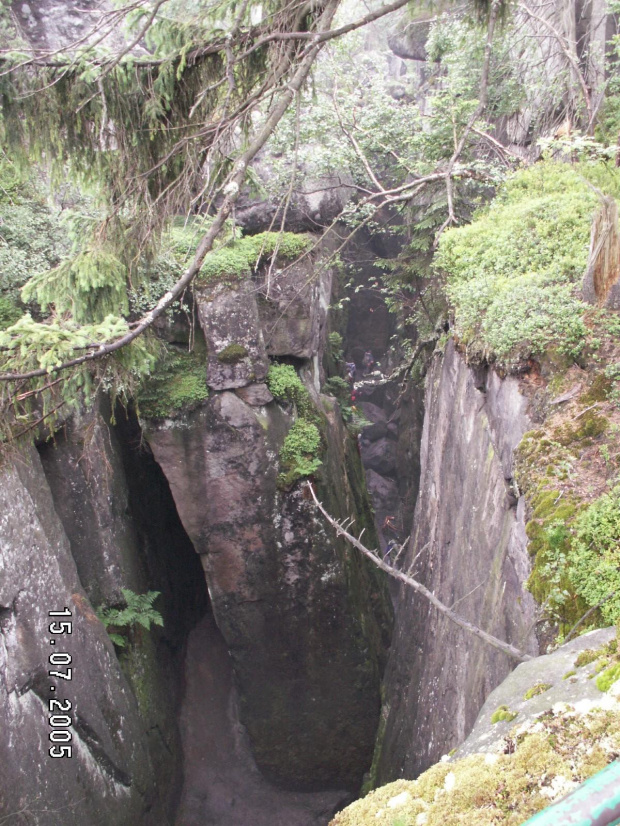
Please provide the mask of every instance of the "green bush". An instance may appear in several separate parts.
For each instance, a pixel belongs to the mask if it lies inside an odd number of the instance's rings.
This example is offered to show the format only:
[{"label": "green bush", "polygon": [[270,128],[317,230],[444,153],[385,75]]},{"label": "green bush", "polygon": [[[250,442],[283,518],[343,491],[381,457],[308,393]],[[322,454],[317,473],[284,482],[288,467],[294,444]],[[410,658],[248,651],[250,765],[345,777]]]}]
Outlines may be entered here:
[{"label": "green bush", "polygon": [[320,436],[317,426],[301,418],[295,421],[285,438],[280,454],[283,470],[281,481],[288,485],[300,478],[311,476],[322,464],[317,455],[320,447]]},{"label": "green bush", "polygon": [[295,405],[299,413],[305,416],[311,415],[312,405],[309,394],[293,366],[286,364],[272,364],[269,369],[266,380],[269,390],[277,401]]},{"label": "green bush", "polygon": [[569,569],[568,573],[577,593],[591,606],[595,606],[615,591],[614,596],[606,601],[600,608],[603,619],[610,625],[620,617],[620,485],[592,503],[588,508],[577,517],[574,524],[575,534],[568,557]]},{"label": "green bush", "polygon": [[137,594],[131,590],[123,588],[122,592],[125,602],[125,607],[116,607],[102,606],[95,612],[104,625],[113,643],[121,648],[127,647],[127,639],[126,634],[137,625],[149,631],[151,625],[163,626],[163,619],[161,613],[152,606],[161,592],[149,591],[145,594]]},{"label": "green bush", "polygon": [[582,318],[584,306],[575,293],[587,263],[591,222],[598,200],[580,173],[566,164],[544,162],[518,172],[503,185],[496,199],[467,226],[450,230],[443,234],[434,266],[447,274],[447,292],[455,312],[455,332],[471,350],[510,365],[554,347],[561,353],[574,357],[580,352],[586,331]]}]

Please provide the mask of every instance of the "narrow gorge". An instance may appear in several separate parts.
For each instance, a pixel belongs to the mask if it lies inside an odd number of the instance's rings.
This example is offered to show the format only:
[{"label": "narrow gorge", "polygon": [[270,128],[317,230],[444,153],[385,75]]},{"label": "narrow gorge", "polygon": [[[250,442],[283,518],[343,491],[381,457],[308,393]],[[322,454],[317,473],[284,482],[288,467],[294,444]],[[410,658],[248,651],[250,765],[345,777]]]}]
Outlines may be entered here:
[{"label": "narrow gorge", "polygon": [[602,771],[615,771],[620,750],[620,303],[618,28],[614,4],[474,2],[466,6],[343,2],[250,4],[139,0],[120,3],[43,0],[0,7],[0,658],[0,823],[9,826],[520,826]]}]

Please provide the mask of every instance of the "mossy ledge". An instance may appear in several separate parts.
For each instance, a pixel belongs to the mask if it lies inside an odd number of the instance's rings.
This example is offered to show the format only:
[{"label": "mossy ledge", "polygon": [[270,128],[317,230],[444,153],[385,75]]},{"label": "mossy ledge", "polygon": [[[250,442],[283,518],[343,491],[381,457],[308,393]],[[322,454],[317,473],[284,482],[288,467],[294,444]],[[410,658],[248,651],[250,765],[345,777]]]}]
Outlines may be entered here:
[{"label": "mossy ledge", "polygon": [[415,781],[399,780],[384,786],[346,808],[332,820],[331,826],[452,826],[466,824],[481,826],[519,826],[530,817],[564,795],[612,761],[620,748],[620,708],[592,710],[578,714],[572,706],[566,706],[561,710],[550,710],[540,715],[529,726],[515,727],[506,740],[506,753],[475,754],[454,762],[443,761],[433,766]]}]

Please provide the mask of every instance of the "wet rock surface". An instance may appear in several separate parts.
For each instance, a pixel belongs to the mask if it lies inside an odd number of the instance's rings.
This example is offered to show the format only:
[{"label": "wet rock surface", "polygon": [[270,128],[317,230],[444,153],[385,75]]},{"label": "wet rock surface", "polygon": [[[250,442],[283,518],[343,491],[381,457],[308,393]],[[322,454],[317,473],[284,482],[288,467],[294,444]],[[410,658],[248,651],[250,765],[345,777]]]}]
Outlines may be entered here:
[{"label": "wet rock surface", "polygon": [[[135,698],[122,673],[108,635],[94,613],[80,582],[67,538],[56,512],[37,453],[32,449],[11,469],[3,468],[0,483],[0,720],[3,735],[0,739],[0,814],[10,819],[17,811],[26,813],[43,826],[57,826],[59,819],[68,826],[99,826],[167,823],[166,816],[158,799],[153,770]],[[71,703],[73,757],[53,759],[49,755],[48,702],[53,699]],[[59,644],[50,648],[49,611],[62,611],[66,606],[71,612],[72,634],[55,637]],[[72,677],[70,681],[48,676],[50,651],[68,652],[72,659]]]}]

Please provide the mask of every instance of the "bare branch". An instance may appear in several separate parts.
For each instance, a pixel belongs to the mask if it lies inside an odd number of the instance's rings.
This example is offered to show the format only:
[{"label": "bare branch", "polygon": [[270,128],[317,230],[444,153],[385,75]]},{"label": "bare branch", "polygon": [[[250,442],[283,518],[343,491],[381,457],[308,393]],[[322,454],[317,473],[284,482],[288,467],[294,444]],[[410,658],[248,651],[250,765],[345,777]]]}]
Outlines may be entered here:
[{"label": "bare branch", "polygon": [[316,506],[332,527],[352,545],[373,562],[377,567],[422,595],[452,622],[513,659],[522,662],[532,660],[532,656],[486,632],[463,618],[443,603],[426,587],[409,575],[393,567],[367,548],[357,539],[343,528],[341,524],[331,517],[323,507],[318,499],[311,483],[307,482],[307,487]]}]

